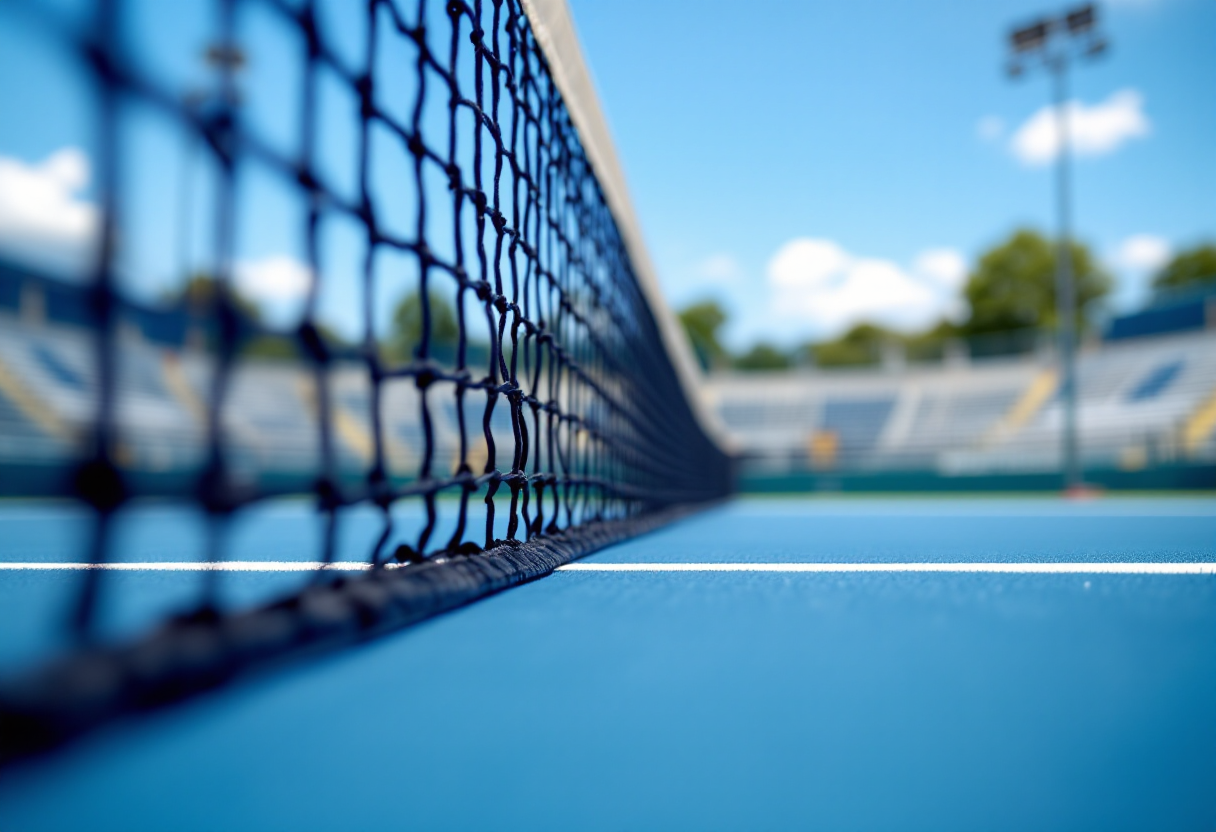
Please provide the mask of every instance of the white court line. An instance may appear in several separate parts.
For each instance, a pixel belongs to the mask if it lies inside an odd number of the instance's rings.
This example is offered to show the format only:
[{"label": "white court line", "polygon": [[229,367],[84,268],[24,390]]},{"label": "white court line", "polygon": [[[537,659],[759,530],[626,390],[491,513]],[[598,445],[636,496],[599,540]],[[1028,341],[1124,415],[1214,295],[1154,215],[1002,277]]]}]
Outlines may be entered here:
[{"label": "white court line", "polygon": [[[563,572],[691,572],[827,573],[950,573],[1216,575],[1216,562],[986,562],[952,563],[919,562],[915,563],[572,563],[557,568]],[[193,572],[212,571],[235,572],[302,572],[320,569],[355,572],[366,571],[372,567],[364,562],[268,561],[169,562],[94,563],[14,562],[0,563],[0,571],[79,571],[83,570]],[[396,568],[398,564],[386,564],[386,568]]]},{"label": "white court line", "polygon": [[984,573],[1049,574],[1216,574],[1216,562],[1138,562],[986,562],[952,563],[919,562],[915,563],[574,563],[559,567],[557,571],[602,572],[757,572],[790,573]]}]

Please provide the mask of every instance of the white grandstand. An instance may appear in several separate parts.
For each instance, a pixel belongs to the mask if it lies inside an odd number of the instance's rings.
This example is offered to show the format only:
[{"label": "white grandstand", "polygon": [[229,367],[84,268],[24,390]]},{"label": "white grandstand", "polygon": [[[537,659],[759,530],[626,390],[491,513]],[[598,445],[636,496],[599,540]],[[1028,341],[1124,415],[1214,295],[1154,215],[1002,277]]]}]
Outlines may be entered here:
[{"label": "white grandstand", "polygon": [[[703,392],[747,473],[918,471],[949,475],[1058,471],[1061,414],[1052,355],[1042,353],[1015,358],[962,361],[957,358],[933,366],[718,374],[707,377]],[[1083,459],[1088,467],[1134,470],[1179,463],[1216,464],[1216,326],[1203,329],[1088,346],[1079,358],[1079,421]],[[66,465],[79,456],[96,408],[94,337],[82,326],[0,307],[0,465]],[[207,402],[213,400],[214,357],[202,351],[154,342],[128,324],[119,333],[117,422],[121,465],[145,472],[191,472],[203,467],[207,450]],[[316,379],[313,368],[295,361],[238,360],[223,395],[222,425],[229,466],[240,476],[314,477],[320,460]],[[360,362],[332,365],[327,372],[335,457],[339,469],[365,474],[374,452],[374,427],[367,370]],[[388,475],[409,480],[421,473],[424,423],[419,392],[410,380],[384,383],[380,405]],[[430,428],[434,435],[433,474],[451,472],[458,455],[454,398],[445,392],[429,397]],[[474,444],[469,450],[470,464],[480,470],[489,451],[480,429],[485,409],[484,398],[471,396],[464,415]],[[498,447],[512,447],[508,407],[494,408],[490,431]],[[7,482],[4,493],[23,493],[21,483]]]},{"label": "white grandstand", "polygon": [[[778,472],[805,470],[877,471],[916,470],[948,474],[1058,470],[1060,462],[1061,407],[1057,395],[1057,374],[1050,353],[1037,355],[894,369],[810,370],[764,373],[718,373],[708,379],[705,392],[748,471]],[[1079,355],[1079,426],[1084,462],[1090,466],[1135,469],[1162,463],[1216,460],[1216,327],[1203,330],[1092,345]]]},{"label": "white grandstand", "polygon": [[[0,310],[0,465],[63,465],[80,456],[93,422],[96,405],[96,362],[92,354],[96,337],[83,327],[53,323]],[[202,351],[176,348],[148,341],[134,327],[123,327],[117,337],[119,378],[116,407],[119,463],[128,469],[149,472],[195,472],[203,467],[207,450],[207,402],[213,399],[215,359]],[[224,392],[221,423],[228,462],[239,478],[255,479],[263,475],[310,477],[317,473],[320,458],[316,380],[312,367],[291,361],[242,359],[236,363]],[[367,367],[353,362],[331,366],[328,371],[335,458],[340,469],[365,473],[375,448]],[[420,394],[410,379],[385,382],[379,411],[385,427],[385,458],[389,476],[409,479],[418,476],[422,466],[423,428]],[[434,440],[433,472],[450,473],[458,454],[457,416],[452,394],[437,383],[428,407]],[[481,429],[485,408],[484,396],[469,397],[464,418],[470,427],[469,463],[480,471],[489,451]],[[494,411],[489,425],[498,448],[513,447],[509,410],[504,401]],[[22,491],[8,482],[8,494]]]}]

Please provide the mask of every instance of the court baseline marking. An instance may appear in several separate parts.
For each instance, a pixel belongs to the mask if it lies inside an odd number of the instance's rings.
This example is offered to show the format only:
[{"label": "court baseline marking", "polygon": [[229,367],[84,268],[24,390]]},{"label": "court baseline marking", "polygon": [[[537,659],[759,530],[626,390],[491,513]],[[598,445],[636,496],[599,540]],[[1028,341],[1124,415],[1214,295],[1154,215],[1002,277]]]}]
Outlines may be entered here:
[{"label": "court baseline marking", "polygon": [[1216,562],[952,562],[872,563],[769,563],[574,563],[559,567],[559,571],[598,572],[671,572],[836,573],[1001,573],[1034,574],[1216,574]]},{"label": "court baseline marking", "polygon": [[[935,573],[1200,575],[1216,575],[1216,562],[922,562],[900,563],[592,563],[580,562],[557,567],[558,572],[671,573],[690,572],[705,573]],[[362,572],[373,568],[366,562],[265,561],[177,562],[152,561],[93,564],[78,562],[0,562],[0,571],[73,571],[96,570],[131,572],[310,572],[320,569],[339,572]],[[397,564],[386,564],[385,568],[397,568]]]}]

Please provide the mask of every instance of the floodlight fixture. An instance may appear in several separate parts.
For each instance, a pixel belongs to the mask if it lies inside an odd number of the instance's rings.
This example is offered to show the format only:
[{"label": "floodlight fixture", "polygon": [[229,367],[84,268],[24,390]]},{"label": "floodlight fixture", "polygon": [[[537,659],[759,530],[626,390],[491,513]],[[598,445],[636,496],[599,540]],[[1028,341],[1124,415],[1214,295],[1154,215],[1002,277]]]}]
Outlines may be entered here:
[{"label": "floodlight fixture", "polygon": [[1075,36],[1091,31],[1096,23],[1096,11],[1093,4],[1088,4],[1067,13],[1065,20],[1069,33]]},{"label": "floodlight fixture", "polygon": [[1048,19],[1043,19],[1033,24],[1013,31],[1010,37],[1011,45],[1015,53],[1025,53],[1035,51],[1042,48],[1046,45],[1053,23]]},{"label": "floodlight fixture", "polygon": [[[1056,17],[1043,17],[1028,25],[1012,30],[1009,36],[1009,44],[1013,61],[1036,54],[1041,55],[1044,62],[1050,64],[1067,59],[1070,54],[1086,57],[1094,57],[1104,52],[1107,46],[1106,41],[1097,33],[1098,15],[1096,7],[1092,2],[1075,8]],[[1016,71],[1009,67],[1008,72],[1013,77],[1017,77],[1025,67],[1020,63]]]}]

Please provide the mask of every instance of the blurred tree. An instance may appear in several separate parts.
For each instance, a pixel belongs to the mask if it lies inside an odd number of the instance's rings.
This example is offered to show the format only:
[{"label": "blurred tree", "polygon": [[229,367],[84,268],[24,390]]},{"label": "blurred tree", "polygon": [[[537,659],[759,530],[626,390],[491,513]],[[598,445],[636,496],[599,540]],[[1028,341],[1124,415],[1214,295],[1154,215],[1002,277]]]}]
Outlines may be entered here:
[{"label": "blurred tree", "polygon": [[[289,337],[262,332],[262,312],[256,302],[241,293],[235,285],[229,282],[227,291],[229,300],[236,314],[239,336],[238,354],[249,357],[281,359],[298,357],[294,341]],[[165,294],[163,300],[173,305],[182,306],[191,318],[201,323],[199,330],[208,349],[215,349],[221,336],[214,316],[216,312],[215,302],[220,285],[215,277],[206,273],[195,273],[180,287]]]},{"label": "blurred tree", "polygon": [[[243,356],[276,359],[303,359],[308,353],[302,348],[300,341],[295,334],[265,333],[253,337],[246,342],[241,351]],[[318,322],[315,328],[329,350],[348,348],[350,344],[330,327]]]},{"label": "blurred tree", "polygon": [[[210,313],[219,287],[218,281],[211,275],[204,273],[196,273],[189,278],[184,285],[163,295],[163,299],[169,304],[184,304],[191,313],[201,316],[205,316]],[[241,293],[231,282],[228,287],[229,298],[239,317],[247,323],[259,325],[262,319],[261,309],[256,302]]]},{"label": "blurred tree", "polygon": [[1152,286],[1158,292],[1191,288],[1208,285],[1216,285],[1216,244],[1208,243],[1177,253],[1168,264],[1153,277]]},{"label": "blurred tree", "polygon": [[[238,352],[244,358],[301,359],[304,355],[294,332],[270,332],[265,326],[261,309],[258,304],[230,284],[229,297],[237,315],[241,341]],[[188,313],[206,322],[214,313],[213,301],[219,286],[215,278],[205,273],[194,274],[180,289],[166,293],[163,297],[168,304],[184,305]],[[318,322],[317,329],[323,339],[332,347],[344,347],[347,343],[331,328]],[[214,346],[219,331],[208,325],[204,331],[207,343]]]},{"label": "blurred tree", "polygon": [[761,342],[754,345],[750,350],[736,358],[733,366],[738,370],[751,371],[781,370],[789,368],[793,363],[789,354],[768,343]]},{"label": "blurred tree", "polygon": [[247,341],[241,350],[242,356],[269,359],[301,359],[301,352],[296,341],[291,336],[272,334],[256,336]]},{"label": "blurred tree", "polygon": [[727,314],[716,301],[706,300],[686,307],[678,313],[678,317],[703,369],[710,370],[721,367],[728,363],[729,356],[719,339],[719,331],[727,320]]},{"label": "blurred tree", "polygon": [[[961,328],[967,336],[1036,327],[1052,327],[1056,321],[1055,298],[1056,248],[1053,241],[1032,230],[1023,229],[1017,231],[1007,240],[984,253],[964,286],[964,296],[969,308],[969,316]],[[1078,326],[1083,327],[1096,302],[1110,291],[1111,279],[1098,265],[1086,246],[1075,241],[1070,245],[1076,290]]]},{"label": "blurred tree", "polygon": [[923,331],[904,336],[903,340],[905,347],[907,359],[911,361],[936,361],[944,357],[946,353],[946,344],[961,337],[961,329],[959,325],[947,319],[942,319],[936,324]]},{"label": "blurred tree", "polygon": [[[393,311],[392,328],[384,345],[386,357],[398,361],[407,361],[413,358],[422,336],[423,328],[421,294],[417,290],[404,297]],[[459,327],[453,304],[434,290],[428,292],[428,303],[430,320],[429,351],[432,357],[442,361],[454,361],[459,335]]]},{"label": "blurred tree", "polygon": [[834,340],[806,345],[805,349],[815,364],[822,367],[864,366],[878,363],[881,359],[883,345],[893,340],[899,340],[900,336],[880,326],[869,323],[858,323]]}]

